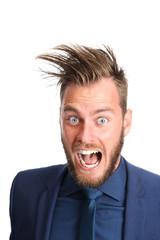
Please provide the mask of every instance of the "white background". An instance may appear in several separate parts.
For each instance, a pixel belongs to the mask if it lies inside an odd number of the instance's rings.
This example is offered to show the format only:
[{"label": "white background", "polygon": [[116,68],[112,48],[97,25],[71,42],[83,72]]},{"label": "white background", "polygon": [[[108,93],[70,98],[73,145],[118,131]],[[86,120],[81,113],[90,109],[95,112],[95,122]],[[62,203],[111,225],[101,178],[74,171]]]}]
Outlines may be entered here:
[{"label": "white background", "polygon": [[127,160],[134,164],[154,172],[160,174],[159,154],[160,144],[159,138],[160,134],[160,111],[159,107],[160,99],[160,66],[160,10],[159,1],[136,0],[132,1],[128,0],[101,0],[97,1],[85,0],[78,1],[74,0],[43,1],[39,0],[26,1],[18,0],[7,0],[1,1],[0,12],[0,125],[0,194],[0,233],[1,239],[8,239],[10,227],[8,208],[9,202],[9,193],[12,180],[18,171],[30,168],[40,167],[65,162],[65,158],[61,146],[58,118],[59,108],[59,100],[58,91],[55,86],[47,87],[50,83],[46,80],[42,80],[35,57],[39,54],[50,51],[49,49],[59,44],[75,43],[93,46],[98,46],[102,43],[110,46],[116,54],[119,63],[126,71],[129,82],[129,103],[128,107],[133,109],[133,124],[130,135],[126,139],[123,154]]}]

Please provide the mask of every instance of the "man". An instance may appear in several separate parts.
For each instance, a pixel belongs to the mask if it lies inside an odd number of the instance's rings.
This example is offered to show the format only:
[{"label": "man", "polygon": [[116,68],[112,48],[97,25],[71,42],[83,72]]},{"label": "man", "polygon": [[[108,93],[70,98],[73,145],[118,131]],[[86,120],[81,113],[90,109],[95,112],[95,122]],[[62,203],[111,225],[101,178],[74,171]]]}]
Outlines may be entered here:
[{"label": "man", "polygon": [[[10,213],[12,230],[10,240],[59,240],[63,239],[72,240],[87,240],[91,239],[102,240],[136,240],[156,240],[160,239],[160,177],[129,164],[121,155],[124,138],[129,132],[131,126],[132,116],[132,111],[127,108],[127,81],[123,70],[118,67],[114,54],[107,46],[102,49],[95,49],[78,45],[72,46],[61,45],[54,49],[54,53],[40,55],[38,58],[45,60],[53,65],[53,71],[46,73],[51,77],[59,77],[61,103],[60,116],[61,137],[67,160],[67,165],[61,165],[45,168],[20,172],[16,177],[13,182],[11,193]],[[92,197],[93,193],[97,193],[97,197]]]}]

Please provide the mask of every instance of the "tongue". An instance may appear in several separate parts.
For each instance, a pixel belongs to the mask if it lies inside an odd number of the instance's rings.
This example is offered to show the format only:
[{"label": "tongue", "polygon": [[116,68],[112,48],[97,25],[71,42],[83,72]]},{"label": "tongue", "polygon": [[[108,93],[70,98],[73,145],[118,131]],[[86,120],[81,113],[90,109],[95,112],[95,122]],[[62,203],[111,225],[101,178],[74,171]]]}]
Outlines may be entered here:
[{"label": "tongue", "polygon": [[90,164],[94,164],[98,161],[97,154],[93,154],[89,155],[83,155],[83,159],[85,162],[85,163],[89,165]]}]

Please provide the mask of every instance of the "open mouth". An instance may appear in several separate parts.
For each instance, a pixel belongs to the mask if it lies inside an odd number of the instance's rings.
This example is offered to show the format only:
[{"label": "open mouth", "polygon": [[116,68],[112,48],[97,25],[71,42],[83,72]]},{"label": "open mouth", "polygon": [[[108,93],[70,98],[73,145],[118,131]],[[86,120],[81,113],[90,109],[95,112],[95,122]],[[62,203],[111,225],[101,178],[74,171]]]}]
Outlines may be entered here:
[{"label": "open mouth", "polygon": [[98,166],[98,165],[100,162],[102,157],[102,153],[96,150],[79,150],[78,154],[79,156],[80,161],[83,166],[87,168],[93,168],[97,166]]}]

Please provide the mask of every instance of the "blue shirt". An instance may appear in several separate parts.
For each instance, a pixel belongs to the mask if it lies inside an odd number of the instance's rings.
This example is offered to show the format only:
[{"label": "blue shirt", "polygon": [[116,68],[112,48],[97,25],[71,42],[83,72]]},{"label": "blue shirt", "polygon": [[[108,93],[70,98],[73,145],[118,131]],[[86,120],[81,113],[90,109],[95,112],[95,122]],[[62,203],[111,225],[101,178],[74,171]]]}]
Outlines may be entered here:
[{"label": "blue shirt", "polygon": [[[107,182],[98,188],[104,193],[100,197],[96,199],[96,217],[95,240],[123,240],[124,209],[125,211],[125,198],[126,174],[126,169],[123,157],[121,159],[119,166],[109,179],[108,178]],[[79,227],[81,214],[83,206],[84,196],[82,192],[82,187],[77,184],[72,177],[69,172],[68,172],[64,179],[57,198],[55,209],[53,213],[52,225],[50,237],[50,240],[77,240],[79,235]]]}]

